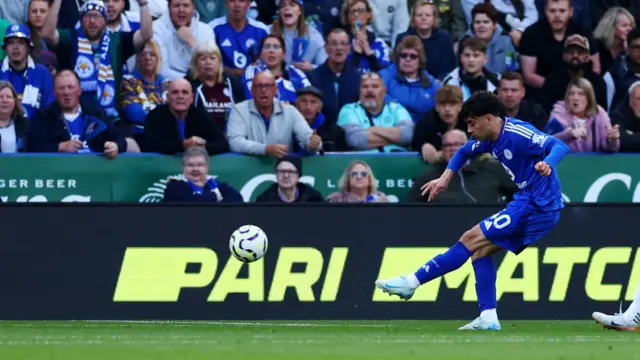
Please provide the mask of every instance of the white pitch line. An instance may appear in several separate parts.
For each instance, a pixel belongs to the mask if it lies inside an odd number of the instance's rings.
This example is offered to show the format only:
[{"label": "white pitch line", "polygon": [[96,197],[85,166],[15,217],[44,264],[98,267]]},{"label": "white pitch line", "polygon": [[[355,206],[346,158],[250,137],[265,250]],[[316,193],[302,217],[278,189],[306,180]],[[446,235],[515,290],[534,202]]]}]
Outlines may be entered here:
[{"label": "white pitch line", "polygon": [[395,325],[383,324],[324,324],[302,323],[275,323],[253,322],[235,322],[213,321],[170,321],[148,320],[109,320],[105,321],[97,320],[84,320],[79,322],[74,321],[64,324],[32,323],[10,325],[16,327],[65,327],[88,326],[92,327],[101,326],[124,326],[127,324],[154,324],[177,325],[191,325],[195,326],[206,325],[237,326],[253,326],[276,327],[364,327],[368,328],[375,327],[392,327]]}]

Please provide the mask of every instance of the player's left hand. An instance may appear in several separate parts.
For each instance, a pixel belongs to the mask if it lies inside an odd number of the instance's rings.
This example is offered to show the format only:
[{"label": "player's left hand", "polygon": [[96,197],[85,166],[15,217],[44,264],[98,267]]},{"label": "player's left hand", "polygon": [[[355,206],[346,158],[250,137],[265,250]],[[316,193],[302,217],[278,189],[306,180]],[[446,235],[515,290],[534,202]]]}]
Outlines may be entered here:
[{"label": "player's left hand", "polygon": [[550,165],[544,161],[541,161],[535,164],[535,170],[539,172],[540,174],[544,176],[548,176],[552,173],[552,169]]}]

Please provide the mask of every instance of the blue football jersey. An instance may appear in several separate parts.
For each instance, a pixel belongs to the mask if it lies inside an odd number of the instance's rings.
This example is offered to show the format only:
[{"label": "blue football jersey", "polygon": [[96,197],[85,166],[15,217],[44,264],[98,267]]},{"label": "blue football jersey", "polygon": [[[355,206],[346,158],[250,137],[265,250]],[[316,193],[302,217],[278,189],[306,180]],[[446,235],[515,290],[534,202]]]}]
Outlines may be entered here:
[{"label": "blue football jersey", "polygon": [[[275,97],[279,100],[294,103],[296,99],[298,90],[311,85],[305,73],[290,65],[285,66],[285,76],[281,76],[275,80],[278,86],[278,92]],[[251,65],[247,68],[242,77],[246,99],[252,99],[253,97],[251,91],[253,78],[258,72],[265,71],[267,67],[260,61],[255,65]]]},{"label": "blue football jersey", "polygon": [[491,153],[494,159],[500,162],[507,173],[520,190],[514,196],[514,200],[524,200],[536,205],[544,210],[556,210],[564,207],[560,183],[557,172],[554,168],[550,176],[543,176],[534,168],[537,163],[544,160],[553,146],[557,144],[566,147],[564,143],[538,130],[530,123],[511,118],[505,118],[501,133],[495,142],[490,140],[481,141],[472,140],[467,143],[459,150],[468,158],[475,154]]},{"label": "blue football jersey", "polygon": [[262,40],[268,33],[268,27],[259,21],[248,18],[248,23],[242,31],[238,32],[227,22],[227,17],[225,16],[212,20],[209,24],[213,29],[217,45],[220,49],[224,66],[233,69],[243,69],[254,60],[259,54],[259,45]]}]

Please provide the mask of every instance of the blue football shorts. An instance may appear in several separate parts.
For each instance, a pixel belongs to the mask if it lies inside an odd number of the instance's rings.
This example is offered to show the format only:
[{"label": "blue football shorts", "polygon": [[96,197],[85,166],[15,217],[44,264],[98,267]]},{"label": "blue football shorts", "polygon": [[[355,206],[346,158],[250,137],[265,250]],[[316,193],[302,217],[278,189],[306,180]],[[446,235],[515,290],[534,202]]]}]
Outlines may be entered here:
[{"label": "blue football shorts", "polygon": [[554,210],[541,210],[525,201],[512,201],[505,209],[481,221],[479,225],[485,237],[494,244],[514,253],[518,254],[531,244],[539,240],[553,229],[559,221],[560,215],[560,209]]}]

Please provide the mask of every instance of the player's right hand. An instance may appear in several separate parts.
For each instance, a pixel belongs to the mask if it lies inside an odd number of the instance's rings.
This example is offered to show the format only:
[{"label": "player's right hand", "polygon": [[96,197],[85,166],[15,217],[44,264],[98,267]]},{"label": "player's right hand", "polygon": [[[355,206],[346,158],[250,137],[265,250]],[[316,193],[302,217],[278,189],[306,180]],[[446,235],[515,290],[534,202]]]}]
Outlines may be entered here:
[{"label": "player's right hand", "polygon": [[421,187],[423,197],[427,193],[429,193],[428,201],[432,201],[437,195],[447,188],[447,181],[442,178],[437,178],[439,179],[432,180],[427,183]]}]

